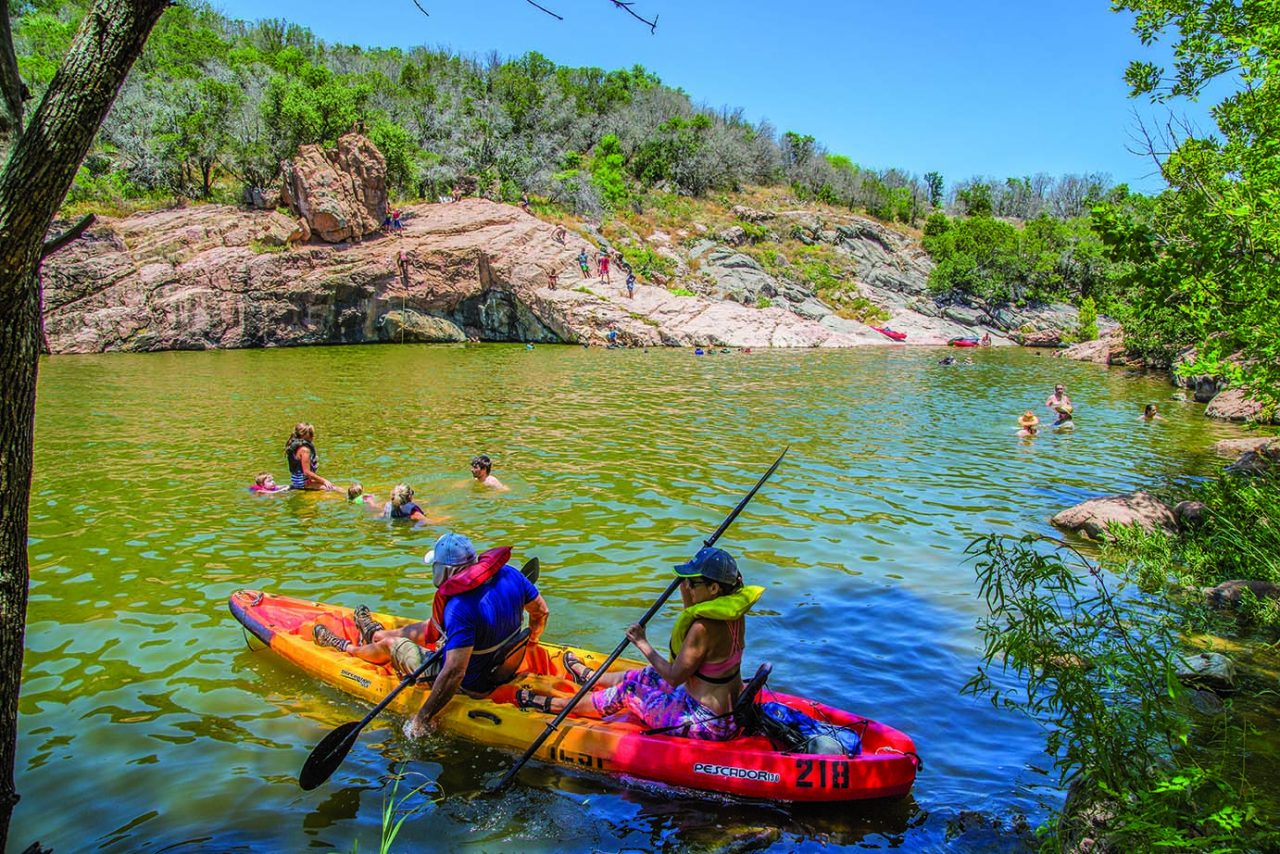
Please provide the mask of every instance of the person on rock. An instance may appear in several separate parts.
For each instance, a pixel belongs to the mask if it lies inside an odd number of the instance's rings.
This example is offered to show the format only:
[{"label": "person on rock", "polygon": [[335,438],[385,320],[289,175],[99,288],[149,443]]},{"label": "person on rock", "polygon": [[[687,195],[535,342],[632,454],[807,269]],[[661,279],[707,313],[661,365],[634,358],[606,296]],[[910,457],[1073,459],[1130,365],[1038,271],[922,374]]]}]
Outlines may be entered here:
[{"label": "person on rock", "polygon": [[557,224],[552,238],[562,245],[565,244],[567,237],[567,230],[563,224]]},{"label": "person on rock", "polygon": [[577,260],[584,278],[590,278],[589,259],[586,248],[583,248],[577,257]]},{"label": "person on rock", "polygon": [[[626,711],[652,729],[671,729],[671,734],[696,739],[719,741],[735,738],[741,729],[731,712],[742,687],[740,666],[745,646],[745,615],[764,593],[764,587],[745,586],[734,558],[722,549],[707,546],[690,561],[675,567],[684,608],[672,628],[670,661],[648,642],[644,626],[635,623],[625,634],[650,664],[644,669],[605,673],[595,684],[599,687],[574,708],[573,715],[592,718],[606,718]],[[564,711],[569,698],[541,695],[522,687],[516,694],[517,706],[554,714]],[[585,684],[594,674],[572,651],[563,653],[563,666],[578,684]]]},{"label": "person on rock", "polygon": [[[432,580],[436,589],[430,619],[390,631],[373,619],[367,606],[358,606],[352,615],[360,641],[348,641],[322,619],[314,624],[312,632],[316,645],[328,646],[373,664],[390,665],[404,678],[420,669],[429,656],[425,646],[443,640],[444,664],[427,670],[419,680],[433,684],[429,695],[405,729],[410,738],[425,735],[432,720],[459,691],[474,699],[486,697],[515,676],[524,660],[526,644],[537,644],[550,613],[536,586],[508,562],[512,548],[501,546],[478,556],[469,538],[453,532],[441,536],[424,559],[432,568]],[[529,615],[527,641],[521,629],[524,613]]]},{"label": "person on rock", "polygon": [[601,252],[598,259],[599,281],[605,283],[610,283],[610,257],[607,252]]},{"label": "person on rock", "polygon": [[633,299],[635,290],[636,280],[635,274],[628,270],[626,280],[626,286],[628,297]]},{"label": "person on rock", "polygon": [[284,448],[290,473],[290,490],[337,490],[334,484],[315,473],[320,461],[314,445],[315,431],[312,424],[300,421],[295,427]]}]

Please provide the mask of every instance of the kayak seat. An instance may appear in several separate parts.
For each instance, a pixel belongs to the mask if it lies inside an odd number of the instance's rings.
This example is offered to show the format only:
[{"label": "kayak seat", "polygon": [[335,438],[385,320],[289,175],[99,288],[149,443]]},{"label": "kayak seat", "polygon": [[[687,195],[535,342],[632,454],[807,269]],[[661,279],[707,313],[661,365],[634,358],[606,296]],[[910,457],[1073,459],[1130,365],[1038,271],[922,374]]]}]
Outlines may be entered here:
[{"label": "kayak seat", "polygon": [[744,686],[733,706],[733,716],[746,731],[751,730],[757,716],[755,705],[758,697],[772,671],[772,663],[764,662],[758,668],[755,674]]}]

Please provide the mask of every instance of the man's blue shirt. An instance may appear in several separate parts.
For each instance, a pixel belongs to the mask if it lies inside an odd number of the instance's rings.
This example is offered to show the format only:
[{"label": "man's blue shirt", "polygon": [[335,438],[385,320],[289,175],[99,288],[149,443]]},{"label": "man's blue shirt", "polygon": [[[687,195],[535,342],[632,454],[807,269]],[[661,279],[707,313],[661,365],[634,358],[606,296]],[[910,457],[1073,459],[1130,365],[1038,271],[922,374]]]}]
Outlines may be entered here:
[{"label": "man's blue shirt", "polygon": [[[507,564],[487,583],[473,590],[458,594],[450,599],[444,608],[445,650],[471,647],[477,651],[497,646],[517,631],[521,626],[525,606],[540,595],[535,586],[516,568]],[[462,685],[470,690],[484,685],[484,677],[498,661],[497,651],[481,655],[472,654]]]}]

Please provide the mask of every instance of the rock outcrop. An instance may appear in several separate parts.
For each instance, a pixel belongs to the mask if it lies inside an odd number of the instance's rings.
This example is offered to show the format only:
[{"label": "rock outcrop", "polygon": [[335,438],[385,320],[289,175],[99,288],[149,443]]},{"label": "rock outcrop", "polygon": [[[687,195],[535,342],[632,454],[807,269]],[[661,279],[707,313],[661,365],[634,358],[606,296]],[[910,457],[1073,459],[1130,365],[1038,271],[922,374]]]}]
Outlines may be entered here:
[{"label": "rock outcrop", "polygon": [[1249,398],[1242,389],[1227,389],[1216,394],[1209,402],[1205,412],[1206,416],[1233,421],[1266,421],[1263,417],[1263,407],[1261,403]]},{"label": "rock outcrop", "polygon": [[[1075,327],[1074,310],[1068,306],[998,307],[979,301],[937,300],[926,288],[933,264],[916,239],[865,217],[827,212],[735,209],[739,225],[714,230],[696,222],[673,233],[604,235],[588,226],[564,242],[554,240],[554,227],[514,207],[477,199],[406,207],[403,232],[392,238],[379,233],[386,210],[385,161],[367,138],[351,132],[331,152],[305,145],[285,171],[283,201],[295,215],[253,208],[273,195],[258,193],[247,209],[205,206],[146,213],[100,225],[44,264],[45,322],[50,352],[180,349],[377,341],[517,340],[576,343],[597,340],[612,323],[626,344],[806,347],[894,346],[892,341],[857,318],[888,317],[880,322],[908,335],[906,343],[942,345],[952,338],[990,333],[994,344],[1009,344],[1016,333]],[[852,276],[818,296],[804,274],[779,254],[766,270],[744,246],[771,235],[828,245],[851,262]],[[613,283],[579,277],[573,259],[582,248],[592,256],[600,248],[648,253],[664,261],[641,277],[633,300],[625,295],[625,272],[615,267]]]},{"label": "rock outcrop", "polygon": [[[554,239],[554,227],[511,206],[470,198],[455,204],[427,204],[405,209],[403,236],[291,249],[300,224],[283,214],[220,206],[204,206],[147,213],[120,220],[103,219],[88,234],[49,259],[43,267],[44,321],[50,353],[197,349],[388,341],[523,340],[545,342],[603,342],[603,331],[615,323],[623,341],[634,345],[828,347],[891,343],[855,321],[842,321],[838,329],[780,306],[763,308],[699,296],[679,296],[666,289],[641,283],[629,300],[619,274],[610,285],[578,277],[574,256],[589,244],[574,237],[562,244]],[[548,272],[560,272],[559,287],[549,287]]]},{"label": "rock outcrop", "polygon": [[1170,508],[1150,493],[1139,491],[1123,495],[1091,499],[1056,514],[1051,520],[1054,525],[1069,530],[1078,531],[1096,539],[1109,538],[1108,527],[1113,524],[1122,526],[1136,525],[1149,532],[1177,533],[1178,527],[1177,519]]},{"label": "rock outcrop", "polygon": [[358,240],[379,231],[387,211],[386,166],[384,156],[366,136],[352,132],[340,137],[336,149],[326,151],[317,145],[303,145],[294,159],[283,164],[281,201],[309,225],[311,233],[330,243]]}]

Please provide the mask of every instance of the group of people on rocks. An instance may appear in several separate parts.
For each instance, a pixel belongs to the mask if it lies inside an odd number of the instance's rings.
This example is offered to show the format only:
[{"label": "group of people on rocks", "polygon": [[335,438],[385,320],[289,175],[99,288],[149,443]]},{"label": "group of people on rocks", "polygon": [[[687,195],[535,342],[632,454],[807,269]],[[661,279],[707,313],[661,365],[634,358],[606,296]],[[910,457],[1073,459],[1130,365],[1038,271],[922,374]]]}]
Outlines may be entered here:
[{"label": "group of people on rocks", "polygon": [[[377,665],[386,665],[405,678],[422,669],[418,682],[430,684],[430,692],[405,729],[412,738],[423,735],[440,712],[459,693],[482,699],[518,676],[529,644],[538,644],[551,612],[534,582],[508,562],[513,548],[505,546],[478,553],[469,537],[451,531],[439,537],[423,560],[432,568],[433,598],[430,618],[391,630],[377,621],[363,604],[352,611],[358,641],[349,640],[324,616],[311,629],[314,642]],[[588,700],[573,709],[576,715],[600,719],[626,711],[650,728],[667,728],[675,734],[697,739],[728,740],[741,730],[731,710],[742,688],[741,662],[745,644],[745,615],[765,591],[762,587],[746,586],[734,558],[722,549],[706,547],[691,560],[675,567],[684,608],[673,626],[669,658],[649,643],[643,624],[630,625],[625,634],[647,661],[645,668],[602,674]],[[290,487],[277,486],[269,472],[259,475],[251,491],[339,490],[319,473],[313,424],[297,423],[284,448],[290,471]],[[406,483],[394,488],[382,511],[389,518],[428,519]],[[521,688],[513,696],[517,707],[551,715],[564,710],[567,700]],[[486,488],[507,489],[492,473],[492,460],[483,454],[471,460],[472,477]],[[594,674],[572,651],[562,653],[562,666],[574,681],[584,685]],[[347,488],[348,499],[376,509],[379,503],[356,483]],[[433,666],[424,668],[432,649],[444,652]],[[528,630],[521,630],[527,613]]]}]

